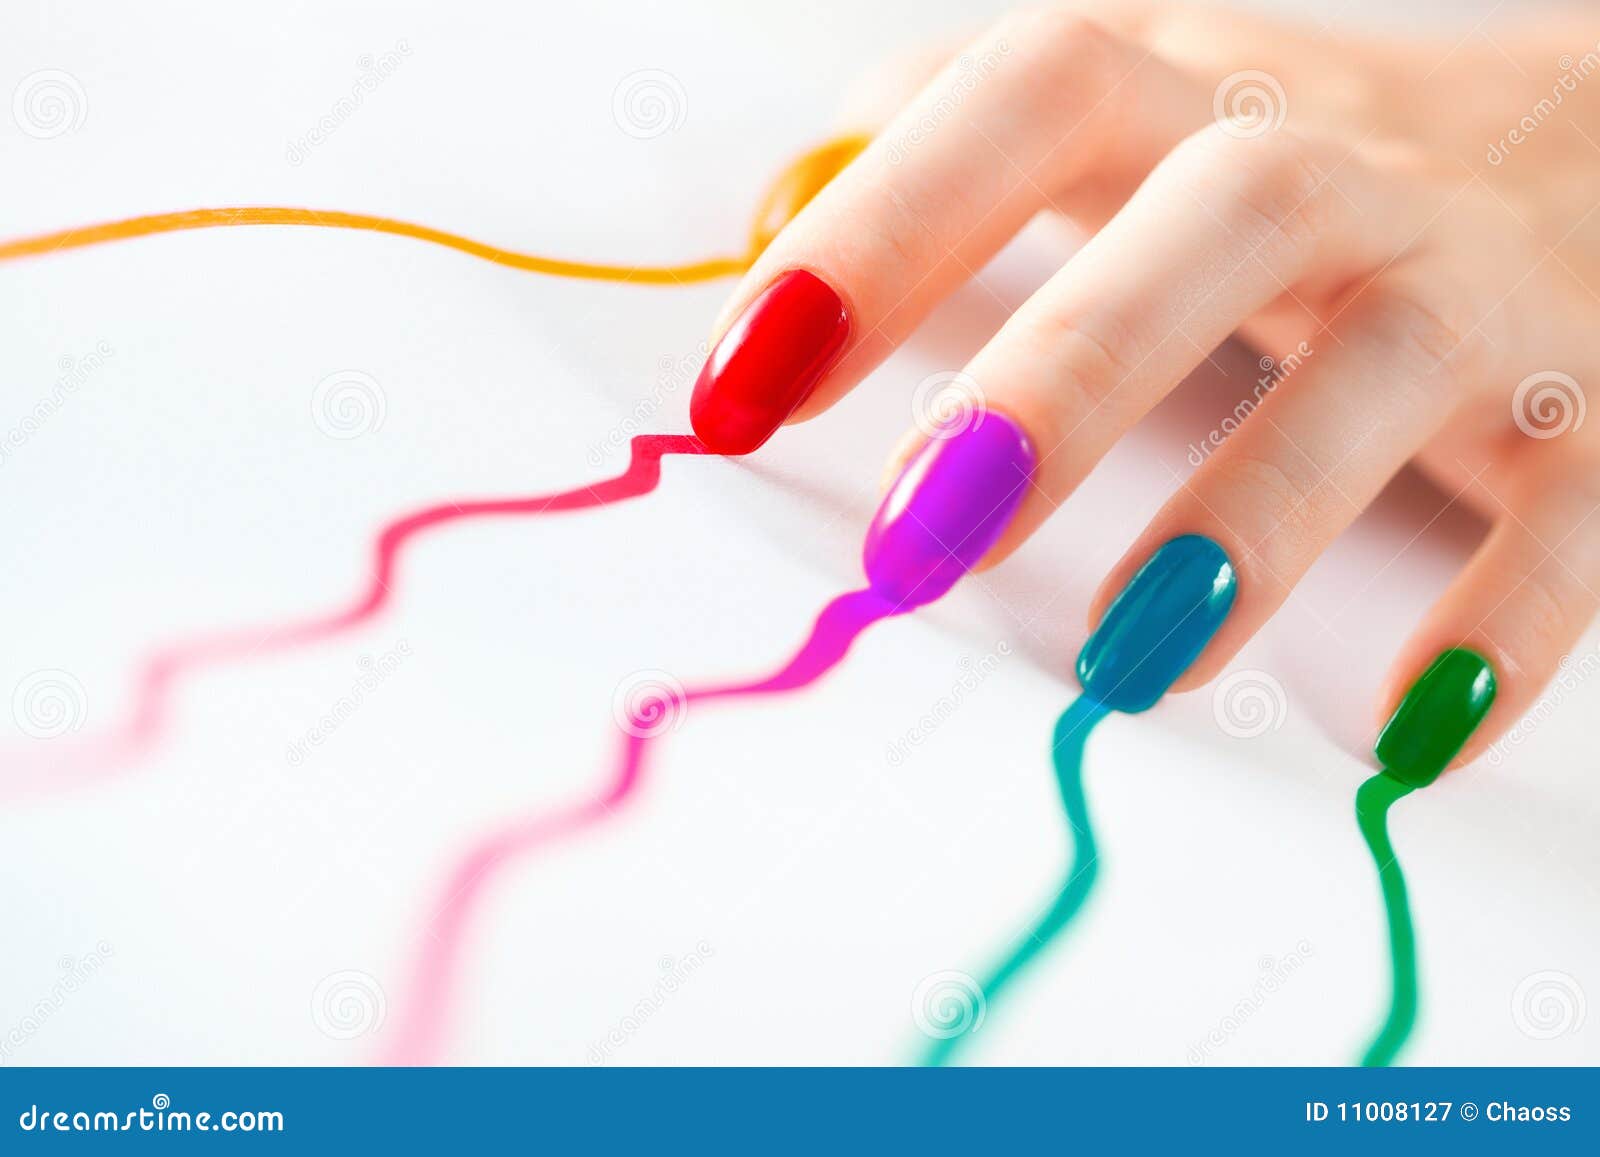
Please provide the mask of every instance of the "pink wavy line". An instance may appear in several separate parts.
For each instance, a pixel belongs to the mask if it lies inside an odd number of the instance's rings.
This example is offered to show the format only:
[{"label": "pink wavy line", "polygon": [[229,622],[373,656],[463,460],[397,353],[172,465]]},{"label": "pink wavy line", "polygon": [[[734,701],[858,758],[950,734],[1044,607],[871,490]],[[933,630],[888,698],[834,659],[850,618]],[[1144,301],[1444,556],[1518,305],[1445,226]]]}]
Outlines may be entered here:
[{"label": "pink wavy line", "polygon": [[801,649],[776,673],[757,681],[676,692],[668,690],[629,712],[629,727],[622,729],[621,749],[610,777],[593,797],[559,812],[533,814],[503,827],[473,844],[448,876],[420,938],[402,1023],[395,1037],[387,1043],[379,1063],[395,1065],[430,1065],[441,1053],[458,977],[460,959],[470,920],[496,876],[517,859],[605,820],[636,795],[649,742],[679,724],[689,704],[717,699],[782,693],[812,684],[841,661],[858,635],[872,623],[903,611],[900,607],[867,589],[836,597],[821,611]]},{"label": "pink wavy line", "polygon": [[201,667],[289,649],[332,638],[373,620],[391,599],[399,554],[408,542],[425,531],[454,522],[484,517],[541,515],[601,506],[650,493],[659,484],[662,458],[669,454],[698,455],[710,452],[691,435],[639,435],[630,440],[630,463],[621,474],[597,483],[547,495],[439,503],[402,515],[382,527],[375,541],[373,566],[365,591],[349,606],[314,618],[203,635],[171,644],[153,653],[141,665],[135,686],[134,707],[127,721],[115,731],[79,740],[52,739],[47,748],[34,746],[19,760],[28,772],[19,781],[6,781],[5,794],[45,787],[58,788],[93,777],[144,752],[160,737],[169,722],[170,690],[178,678]]}]

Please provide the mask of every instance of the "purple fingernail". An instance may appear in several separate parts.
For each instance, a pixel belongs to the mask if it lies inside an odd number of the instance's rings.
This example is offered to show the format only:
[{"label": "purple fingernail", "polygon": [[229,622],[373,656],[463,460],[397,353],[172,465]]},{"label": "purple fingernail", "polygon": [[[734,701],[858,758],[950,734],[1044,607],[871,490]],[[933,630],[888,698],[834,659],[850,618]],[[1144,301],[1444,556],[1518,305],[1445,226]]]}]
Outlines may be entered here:
[{"label": "purple fingernail", "polygon": [[906,608],[927,604],[942,596],[989,551],[1002,533],[1027,491],[1036,456],[1025,434],[1013,419],[991,411],[964,425],[940,429],[907,464],[883,500],[866,537],[863,564],[872,590]]}]

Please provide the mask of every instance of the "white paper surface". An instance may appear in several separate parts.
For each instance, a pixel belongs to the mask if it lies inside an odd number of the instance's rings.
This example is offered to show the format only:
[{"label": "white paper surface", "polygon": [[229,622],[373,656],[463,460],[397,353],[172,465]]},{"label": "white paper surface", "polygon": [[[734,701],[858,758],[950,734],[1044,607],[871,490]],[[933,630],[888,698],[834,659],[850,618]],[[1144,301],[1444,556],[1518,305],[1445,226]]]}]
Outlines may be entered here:
[{"label": "white paper surface", "polygon": [[[413,544],[387,615],[339,641],[206,672],[180,684],[170,736],[154,754],[80,791],[6,803],[0,822],[8,928],[0,975],[4,1063],[363,1063],[402,1017],[406,972],[438,881],[473,838],[509,816],[578,799],[602,782],[614,749],[613,688],[630,672],[659,667],[690,683],[769,670],[789,654],[826,598],[852,585],[883,459],[909,422],[909,391],[929,373],[956,368],[1066,252],[1049,229],[1033,229],[848,401],[742,463],[672,459],[654,496],[600,512],[455,525]],[[407,240],[330,231],[254,229],[169,236],[0,266],[0,426],[16,428],[64,371],[103,345],[111,351],[51,418],[5,451],[0,509],[0,690],[42,669],[68,670],[86,689],[86,732],[121,717],[138,659],[161,640],[338,605],[362,584],[371,530],[394,513],[446,497],[541,493],[620,471],[625,454],[588,455],[643,398],[664,397],[650,429],[682,432],[696,351],[729,286],[653,290],[532,277]],[[1231,381],[1193,384],[1136,432],[1020,555],[927,613],[877,626],[824,685],[784,700],[700,708],[655,753],[641,797],[607,826],[505,869],[471,930],[447,1061],[579,1064],[656,989],[665,960],[704,959],[609,1057],[614,1063],[900,1063],[924,1045],[909,1009],[918,982],[943,969],[981,974],[1051,896],[1068,850],[1047,753],[1094,587],[1188,467],[1184,455],[1255,378],[1253,355],[1225,350]],[[789,156],[828,134],[840,91],[889,52],[981,21],[984,4],[300,5],[12,5],[0,43],[4,87],[42,68],[70,71],[88,101],[78,130],[41,141],[0,120],[5,236],[200,204],[286,204],[389,214],[539,253],[595,260],[677,262],[737,250],[760,187]],[[988,1016],[965,1059],[995,1063],[1178,1063],[1233,1016],[1209,1063],[1347,1063],[1360,1052],[1387,1000],[1385,934],[1376,878],[1352,817],[1378,682],[1403,637],[1482,532],[1426,488],[1403,482],[1339,542],[1231,670],[1265,672],[1284,689],[1282,727],[1249,740],[1219,730],[1210,689],[1101,726],[1090,747],[1087,781],[1103,853],[1099,886],[1079,924]],[[1519,1029],[1512,996],[1530,975],[1553,970],[1600,994],[1595,914],[1600,790],[1589,728],[1600,680],[1581,684],[1503,763],[1450,776],[1392,816],[1419,930],[1425,1009],[1407,1060],[1436,1063],[1596,1063],[1600,1019],[1547,1041]],[[385,398],[382,427],[350,441],[325,436],[310,409],[317,383],[343,369],[371,375]],[[686,96],[679,127],[647,141],[618,130],[613,89],[639,68],[670,71]],[[353,969],[382,989],[387,1020],[344,1040],[315,1009],[320,984]],[[322,143],[287,154],[361,75],[357,58],[404,44],[403,62]],[[351,718],[297,766],[285,756],[380,655],[409,651]],[[903,761],[888,758],[985,655],[1011,651]],[[1265,962],[1301,961],[1280,989],[1240,1018]],[[0,710],[4,759],[28,759],[32,741]],[[64,962],[104,957],[88,979],[56,1000]]]}]

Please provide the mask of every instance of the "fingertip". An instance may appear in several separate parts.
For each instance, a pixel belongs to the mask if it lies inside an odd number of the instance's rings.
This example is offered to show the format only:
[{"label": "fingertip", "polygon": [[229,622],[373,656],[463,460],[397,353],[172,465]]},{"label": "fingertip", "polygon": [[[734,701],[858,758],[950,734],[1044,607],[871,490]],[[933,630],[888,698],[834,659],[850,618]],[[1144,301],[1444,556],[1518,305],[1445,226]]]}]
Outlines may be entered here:
[{"label": "fingertip", "polygon": [[1443,648],[1406,687],[1392,713],[1377,734],[1373,747],[1374,757],[1387,773],[1415,787],[1427,787],[1448,769],[1469,761],[1495,733],[1487,724],[1499,697],[1499,682],[1493,661],[1481,650],[1462,644]]},{"label": "fingertip", "polygon": [[[1186,534],[1166,539],[1147,556],[1119,592],[1079,652],[1077,674],[1086,691],[1113,709],[1137,714],[1154,706],[1165,694],[1181,685],[1192,688],[1210,667],[1195,668],[1202,655],[1213,650],[1218,635],[1232,614],[1239,581],[1230,557],[1218,541],[1204,535]],[[1214,651],[1213,663],[1226,651]]]},{"label": "fingertip", "polygon": [[761,446],[806,399],[846,348],[852,317],[841,295],[829,283],[805,268],[793,268],[777,276],[744,309],[710,351],[690,400],[690,419],[696,435],[716,453],[734,455],[750,453]]},{"label": "fingertip", "polygon": [[863,559],[872,588],[904,605],[920,606],[939,598],[987,555],[1013,516],[1022,496],[1018,476],[1025,478],[1034,466],[1034,452],[1024,431],[1017,424],[1003,419],[946,426],[929,436],[914,457],[907,462],[882,499],[867,533]]}]

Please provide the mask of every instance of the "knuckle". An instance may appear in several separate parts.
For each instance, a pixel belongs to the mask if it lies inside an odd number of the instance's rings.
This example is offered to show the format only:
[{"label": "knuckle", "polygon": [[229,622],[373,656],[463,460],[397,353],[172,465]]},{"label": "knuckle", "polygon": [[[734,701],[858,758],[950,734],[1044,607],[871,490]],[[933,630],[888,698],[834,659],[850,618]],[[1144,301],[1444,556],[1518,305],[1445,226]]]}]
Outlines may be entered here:
[{"label": "knuckle", "polygon": [[1031,340],[1047,363],[1061,367],[1063,380],[1072,388],[1080,389],[1096,408],[1114,395],[1120,386],[1134,376],[1137,366],[1130,353],[1134,346],[1132,333],[1113,316],[1092,321],[1069,312],[1049,313],[1029,326]]},{"label": "knuckle", "polygon": [[[1265,525],[1259,538],[1272,555],[1297,569],[1301,560],[1314,553],[1320,527],[1324,520],[1318,486],[1296,477],[1270,458],[1241,454],[1216,460],[1217,480],[1225,488],[1234,492],[1261,511]],[[1273,571],[1280,571],[1284,567],[1274,564]]]},{"label": "knuckle", "polygon": [[1422,378],[1431,378],[1434,370],[1449,364],[1483,365],[1488,347],[1488,339],[1472,316],[1469,299],[1453,286],[1448,278],[1434,277],[1425,285],[1414,279],[1395,279],[1379,290],[1371,310],[1391,339],[1401,347],[1426,361],[1428,369]]},{"label": "knuckle", "polygon": [[1555,654],[1575,635],[1566,600],[1559,593],[1560,581],[1540,568],[1528,576],[1519,594],[1521,606],[1515,639],[1507,642],[1516,651],[1523,654]]},{"label": "knuckle", "polygon": [[1222,202],[1217,211],[1242,233],[1257,234],[1264,243],[1278,233],[1295,248],[1309,247],[1321,237],[1331,221],[1328,177],[1312,144],[1290,131],[1279,129],[1261,137],[1239,137],[1215,122],[1191,136],[1187,142],[1192,162],[1200,169],[1198,179],[1208,188],[1220,191]]}]

